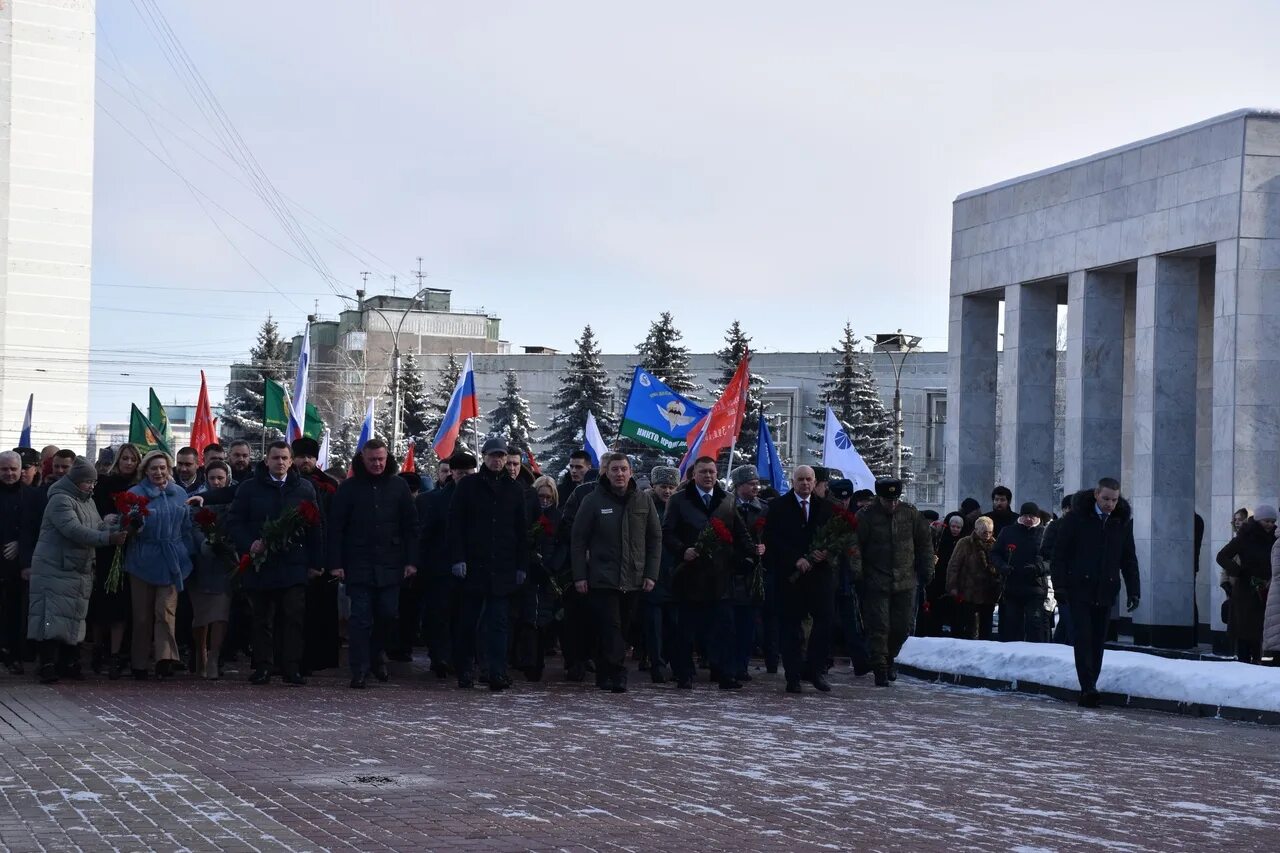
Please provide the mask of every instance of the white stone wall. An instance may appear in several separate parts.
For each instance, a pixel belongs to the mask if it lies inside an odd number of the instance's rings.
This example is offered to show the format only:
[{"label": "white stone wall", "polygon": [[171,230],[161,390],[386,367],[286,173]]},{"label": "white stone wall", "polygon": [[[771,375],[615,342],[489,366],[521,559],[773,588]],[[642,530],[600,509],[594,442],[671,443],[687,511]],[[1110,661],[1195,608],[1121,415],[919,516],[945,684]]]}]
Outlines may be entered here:
[{"label": "white stone wall", "polygon": [[0,5],[0,445],[11,448],[17,441],[28,396],[35,393],[34,445],[55,444],[83,451],[87,436],[94,129],[95,27],[93,4],[87,0],[7,0]]}]

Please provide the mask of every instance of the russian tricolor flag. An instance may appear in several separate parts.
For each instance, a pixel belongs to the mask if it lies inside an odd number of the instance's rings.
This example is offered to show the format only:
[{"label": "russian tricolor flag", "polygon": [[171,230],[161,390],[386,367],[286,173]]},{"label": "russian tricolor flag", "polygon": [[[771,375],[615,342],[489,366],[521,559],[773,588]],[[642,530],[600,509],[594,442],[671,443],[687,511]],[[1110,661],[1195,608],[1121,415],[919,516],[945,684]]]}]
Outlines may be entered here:
[{"label": "russian tricolor flag", "polygon": [[433,444],[433,449],[438,459],[444,460],[453,454],[462,424],[467,420],[479,416],[478,404],[473,371],[473,355],[469,353],[458,382],[452,394]]},{"label": "russian tricolor flag", "polygon": [[308,323],[305,331],[297,365],[295,378],[286,434],[286,440],[292,442],[304,436],[305,419],[307,400],[307,381],[309,366],[310,340],[309,342],[310,323]]}]

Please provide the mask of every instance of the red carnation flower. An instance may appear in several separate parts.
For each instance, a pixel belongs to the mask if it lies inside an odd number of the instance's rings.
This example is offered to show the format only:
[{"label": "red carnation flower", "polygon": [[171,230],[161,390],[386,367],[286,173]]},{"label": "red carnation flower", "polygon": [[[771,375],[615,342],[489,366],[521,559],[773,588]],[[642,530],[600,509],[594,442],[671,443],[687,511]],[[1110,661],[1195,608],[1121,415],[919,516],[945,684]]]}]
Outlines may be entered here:
[{"label": "red carnation flower", "polygon": [[539,518],[538,523],[544,534],[550,537],[554,535],[556,530],[555,524],[545,515],[541,515]]},{"label": "red carnation flower", "polygon": [[1008,551],[1012,553],[1012,552],[1016,551],[1016,545],[1011,543],[1007,545],[1007,547]]},{"label": "red carnation flower", "polygon": [[318,526],[321,522],[321,514],[316,504],[310,501],[304,500],[299,503],[297,508],[299,514],[308,526]]},{"label": "red carnation flower", "polygon": [[194,520],[198,526],[205,527],[209,527],[215,525],[218,520],[217,514],[212,510],[208,508],[203,508],[195,514]]},{"label": "red carnation flower", "polygon": [[757,518],[753,524],[753,531],[758,534],[758,533],[762,532],[766,525],[766,518],[763,516]]},{"label": "red carnation flower", "polygon": [[713,518],[711,521],[712,530],[722,543],[729,544],[733,543],[733,536],[731,531],[725,523],[720,518]]},{"label": "red carnation flower", "polygon": [[253,565],[253,557],[249,554],[245,554],[240,559],[237,566],[237,572],[244,573]]}]

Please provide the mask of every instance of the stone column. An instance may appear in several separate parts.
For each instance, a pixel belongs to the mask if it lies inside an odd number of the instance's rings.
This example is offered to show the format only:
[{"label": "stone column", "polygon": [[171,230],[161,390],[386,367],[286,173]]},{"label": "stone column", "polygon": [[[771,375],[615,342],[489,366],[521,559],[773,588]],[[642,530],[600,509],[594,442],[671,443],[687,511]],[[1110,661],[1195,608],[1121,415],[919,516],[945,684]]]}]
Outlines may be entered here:
[{"label": "stone column", "polygon": [[944,493],[947,509],[957,508],[964,497],[973,496],[984,502],[993,487],[996,428],[995,407],[996,400],[998,300],[990,295],[956,295],[951,297],[949,324],[948,417],[945,434],[946,476]]},{"label": "stone column", "polygon": [[1063,485],[1066,493],[1092,487],[1102,477],[1121,478],[1122,411],[1124,354],[1125,280],[1123,272],[1075,272],[1068,277],[1067,345],[1064,370],[1065,386],[1065,443]]},{"label": "stone column", "polygon": [[1191,576],[1195,482],[1195,411],[1198,337],[1199,259],[1146,256],[1138,260],[1135,321],[1134,430],[1133,474],[1126,488],[1134,510],[1134,533],[1142,583],[1142,606],[1134,616],[1134,638],[1137,643],[1171,647],[1185,647],[1191,645],[1194,589]]},{"label": "stone column", "polygon": [[[1030,500],[1046,506],[1052,502],[1054,479],[1054,458],[1057,289],[1054,285],[1022,283],[1005,287],[1003,364],[1001,378],[1003,398],[1001,435],[1004,484],[1013,491],[1015,512],[1020,503]],[[985,504],[985,495],[977,496]]]}]

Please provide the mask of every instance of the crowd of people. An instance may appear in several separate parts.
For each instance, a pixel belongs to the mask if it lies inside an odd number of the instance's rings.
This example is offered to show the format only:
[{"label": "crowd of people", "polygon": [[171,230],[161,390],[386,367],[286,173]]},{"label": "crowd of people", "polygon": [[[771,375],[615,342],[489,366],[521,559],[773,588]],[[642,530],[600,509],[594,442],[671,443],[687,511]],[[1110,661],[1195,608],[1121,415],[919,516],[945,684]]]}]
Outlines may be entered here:
[{"label": "crowd of people", "polygon": [[[1139,604],[1138,574],[1129,506],[1114,479],[1067,497],[1057,518],[1029,501],[1013,511],[1010,490],[998,486],[987,511],[971,498],[942,520],[902,500],[902,482],[885,478],[862,492],[820,467],[795,466],[787,493],[772,493],[751,465],[736,467],[722,483],[715,459],[697,458],[684,477],[665,465],[640,475],[625,454],[574,453],[561,480],[539,475],[499,437],[441,462],[431,478],[400,472],[384,441],[370,439],[346,469],[319,470],[316,441],[272,442],[256,465],[248,442],[144,453],[128,443],[106,453],[96,465],[58,448],[0,453],[0,647],[13,674],[35,658],[41,682],[82,678],[82,645],[90,631],[89,668],[110,678],[167,679],[180,672],[214,680],[231,660],[248,658],[251,683],[304,684],[311,673],[336,667],[345,642],[352,689],[391,678],[387,662],[411,660],[415,647],[424,647],[436,677],[500,692],[510,687],[512,670],[539,681],[549,657],[562,655],[564,679],[625,693],[632,669],[689,690],[704,670],[721,690],[736,690],[751,680],[752,658],[784,674],[787,692],[831,691],[827,675],[838,653],[848,658],[854,675],[887,687],[896,677],[895,660],[909,634],[1074,644],[1083,704],[1097,704],[1096,682],[1115,600],[1123,583],[1130,612]],[[1231,584],[1232,625],[1256,619],[1260,656],[1264,592],[1274,554],[1275,510],[1261,506],[1219,558]]]}]

